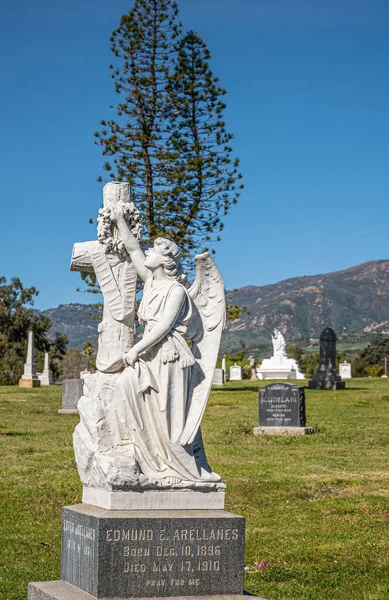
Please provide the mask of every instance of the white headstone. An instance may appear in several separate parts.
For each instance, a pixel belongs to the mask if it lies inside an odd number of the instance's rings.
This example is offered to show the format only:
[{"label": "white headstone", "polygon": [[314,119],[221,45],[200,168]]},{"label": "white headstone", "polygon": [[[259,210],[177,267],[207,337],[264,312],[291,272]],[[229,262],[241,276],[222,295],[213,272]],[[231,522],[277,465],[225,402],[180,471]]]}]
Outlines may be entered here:
[{"label": "white headstone", "polygon": [[230,369],[230,381],[238,381],[242,380],[242,367],[235,364],[236,365],[231,366]]},{"label": "white headstone", "polygon": [[339,364],[339,375],[340,375],[342,379],[351,379],[352,377],[351,368],[351,364],[346,361],[345,362]]}]

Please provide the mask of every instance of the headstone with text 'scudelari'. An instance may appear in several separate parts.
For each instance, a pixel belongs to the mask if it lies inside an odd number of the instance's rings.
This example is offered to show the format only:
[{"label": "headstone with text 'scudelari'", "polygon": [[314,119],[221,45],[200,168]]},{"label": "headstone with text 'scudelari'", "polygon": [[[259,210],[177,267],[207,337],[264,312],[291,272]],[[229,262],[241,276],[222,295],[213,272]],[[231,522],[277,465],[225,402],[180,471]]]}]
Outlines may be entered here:
[{"label": "headstone with text 'scudelari'", "polygon": [[259,389],[259,426],[254,429],[254,435],[304,435],[313,433],[312,427],[306,427],[306,422],[305,399],[304,388],[295,385],[284,383],[273,383]]}]

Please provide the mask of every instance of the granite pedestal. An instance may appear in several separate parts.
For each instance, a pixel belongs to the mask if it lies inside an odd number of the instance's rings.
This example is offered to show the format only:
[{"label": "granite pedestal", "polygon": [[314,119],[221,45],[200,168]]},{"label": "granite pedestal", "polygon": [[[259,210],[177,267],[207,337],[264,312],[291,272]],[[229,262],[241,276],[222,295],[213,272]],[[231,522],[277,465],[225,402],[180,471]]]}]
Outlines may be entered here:
[{"label": "granite pedestal", "polygon": [[[93,597],[68,583],[63,581],[51,581],[53,582],[29,583],[29,600],[93,600]],[[243,600],[242,595],[230,594],[225,594],[221,595],[202,595],[200,600]],[[185,596],[186,600],[198,600],[198,596]],[[255,596],[256,600],[266,600],[264,597]],[[252,594],[244,593],[244,597],[253,596]],[[166,600],[170,600],[174,597],[166,597]],[[152,600],[158,598],[158,596],[154,596]],[[104,600],[108,599],[100,599]]]},{"label": "granite pedestal", "polygon": [[62,553],[62,581],[56,582],[30,583],[28,600],[76,600],[140,598],[193,596],[243,595],[244,551],[244,518],[222,510],[174,510],[110,511],[84,504],[63,508]]},{"label": "granite pedestal", "polygon": [[38,377],[28,377],[23,375],[18,384],[19,388],[31,388],[40,387],[41,383]]}]

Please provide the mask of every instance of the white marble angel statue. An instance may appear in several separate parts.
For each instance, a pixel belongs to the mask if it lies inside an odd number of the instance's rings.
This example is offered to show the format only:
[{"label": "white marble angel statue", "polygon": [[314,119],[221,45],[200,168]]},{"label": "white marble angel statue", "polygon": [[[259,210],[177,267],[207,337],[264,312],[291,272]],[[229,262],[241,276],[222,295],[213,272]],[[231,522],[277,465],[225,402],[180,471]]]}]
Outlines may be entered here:
[{"label": "white marble angel statue", "polygon": [[98,372],[85,381],[83,396],[78,404],[81,420],[74,433],[74,444],[77,464],[84,488],[94,488],[111,491],[124,491],[136,488],[175,488],[220,489],[222,479],[208,466],[202,442],[200,424],[209,395],[225,319],[225,298],[223,281],[211,256],[207,252],[196,257],[196,279],[189,289],[180,264],[180,250],[173,241],[157,237],[152,248],[144,252],[125,218],[122,203],[107,202],[105,206],[124,246],[128,259],[145,283],[142,300],[138,310],[138,317],[144,325],[144,337],[124,353],[122,368],[113,372]]},{"label": "white marble angel statue", "polygon": [[279,330],[275,328],[273,332],[272,338],[273,348],[273,355],[276,356],[281,357],[285,357],[286,355],[286,345],[285,340],[282,334]]},{"label": "white marble angel statue", "polygon": [[[157,238],[152,248],[143,253],[138,241],[132,234],[124,219],[121,207],[111,205],[111,217],[117,224],[121,238],[138,274],[145,283],[143,297],[137,314],[144,325],[144,337],[125,354],[123,360],[126,368],[116,383],[117,393],[115,399],[121,441],[133,445],[136,460],[142,473],[150,480],[156,480],[162,483],[217,482],[221,479],[205,465],[201,466],[197,463],[191,448],[197,434],[209,392],[225,314],[223,284],[216,266],[208,253],[197,256],[197,274],[195,283],[188,291],[185,285],[186,279],[180,264],[180,251],[175,243],[163,238]],[[192,347],[188,346],[187,339],[192,339]]]}]

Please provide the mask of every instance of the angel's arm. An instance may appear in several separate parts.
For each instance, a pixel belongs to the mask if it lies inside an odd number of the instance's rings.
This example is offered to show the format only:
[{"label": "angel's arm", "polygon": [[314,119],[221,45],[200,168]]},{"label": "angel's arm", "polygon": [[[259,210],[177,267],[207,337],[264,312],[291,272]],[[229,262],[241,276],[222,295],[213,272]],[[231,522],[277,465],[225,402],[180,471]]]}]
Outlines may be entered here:
[{"label": "angel's arm", "polygon": [[145,281],[151,276],[151,272],[144,266],[145,256],[138,241],[131,232],[125,220],[122,208],[118,203],[115,207],[112,203],[109,208],[112,220],[116,222],[121,238],[128,253],[129,254],[137,272],[143,281]]},{"label": "angel's arm", "polygon": [[136,344],[127,355],[131,355],[130,361],[125,361],[130,364],[134,362],[141,353],[147,351],[164,338],[171,330],[181,310],[183,303],[186,299],[186,295],[184,289],[180,286],[176,286],[171,292],[165,307],[163,319],[154,326],[151,331],[146,331],[141,341]]}]

